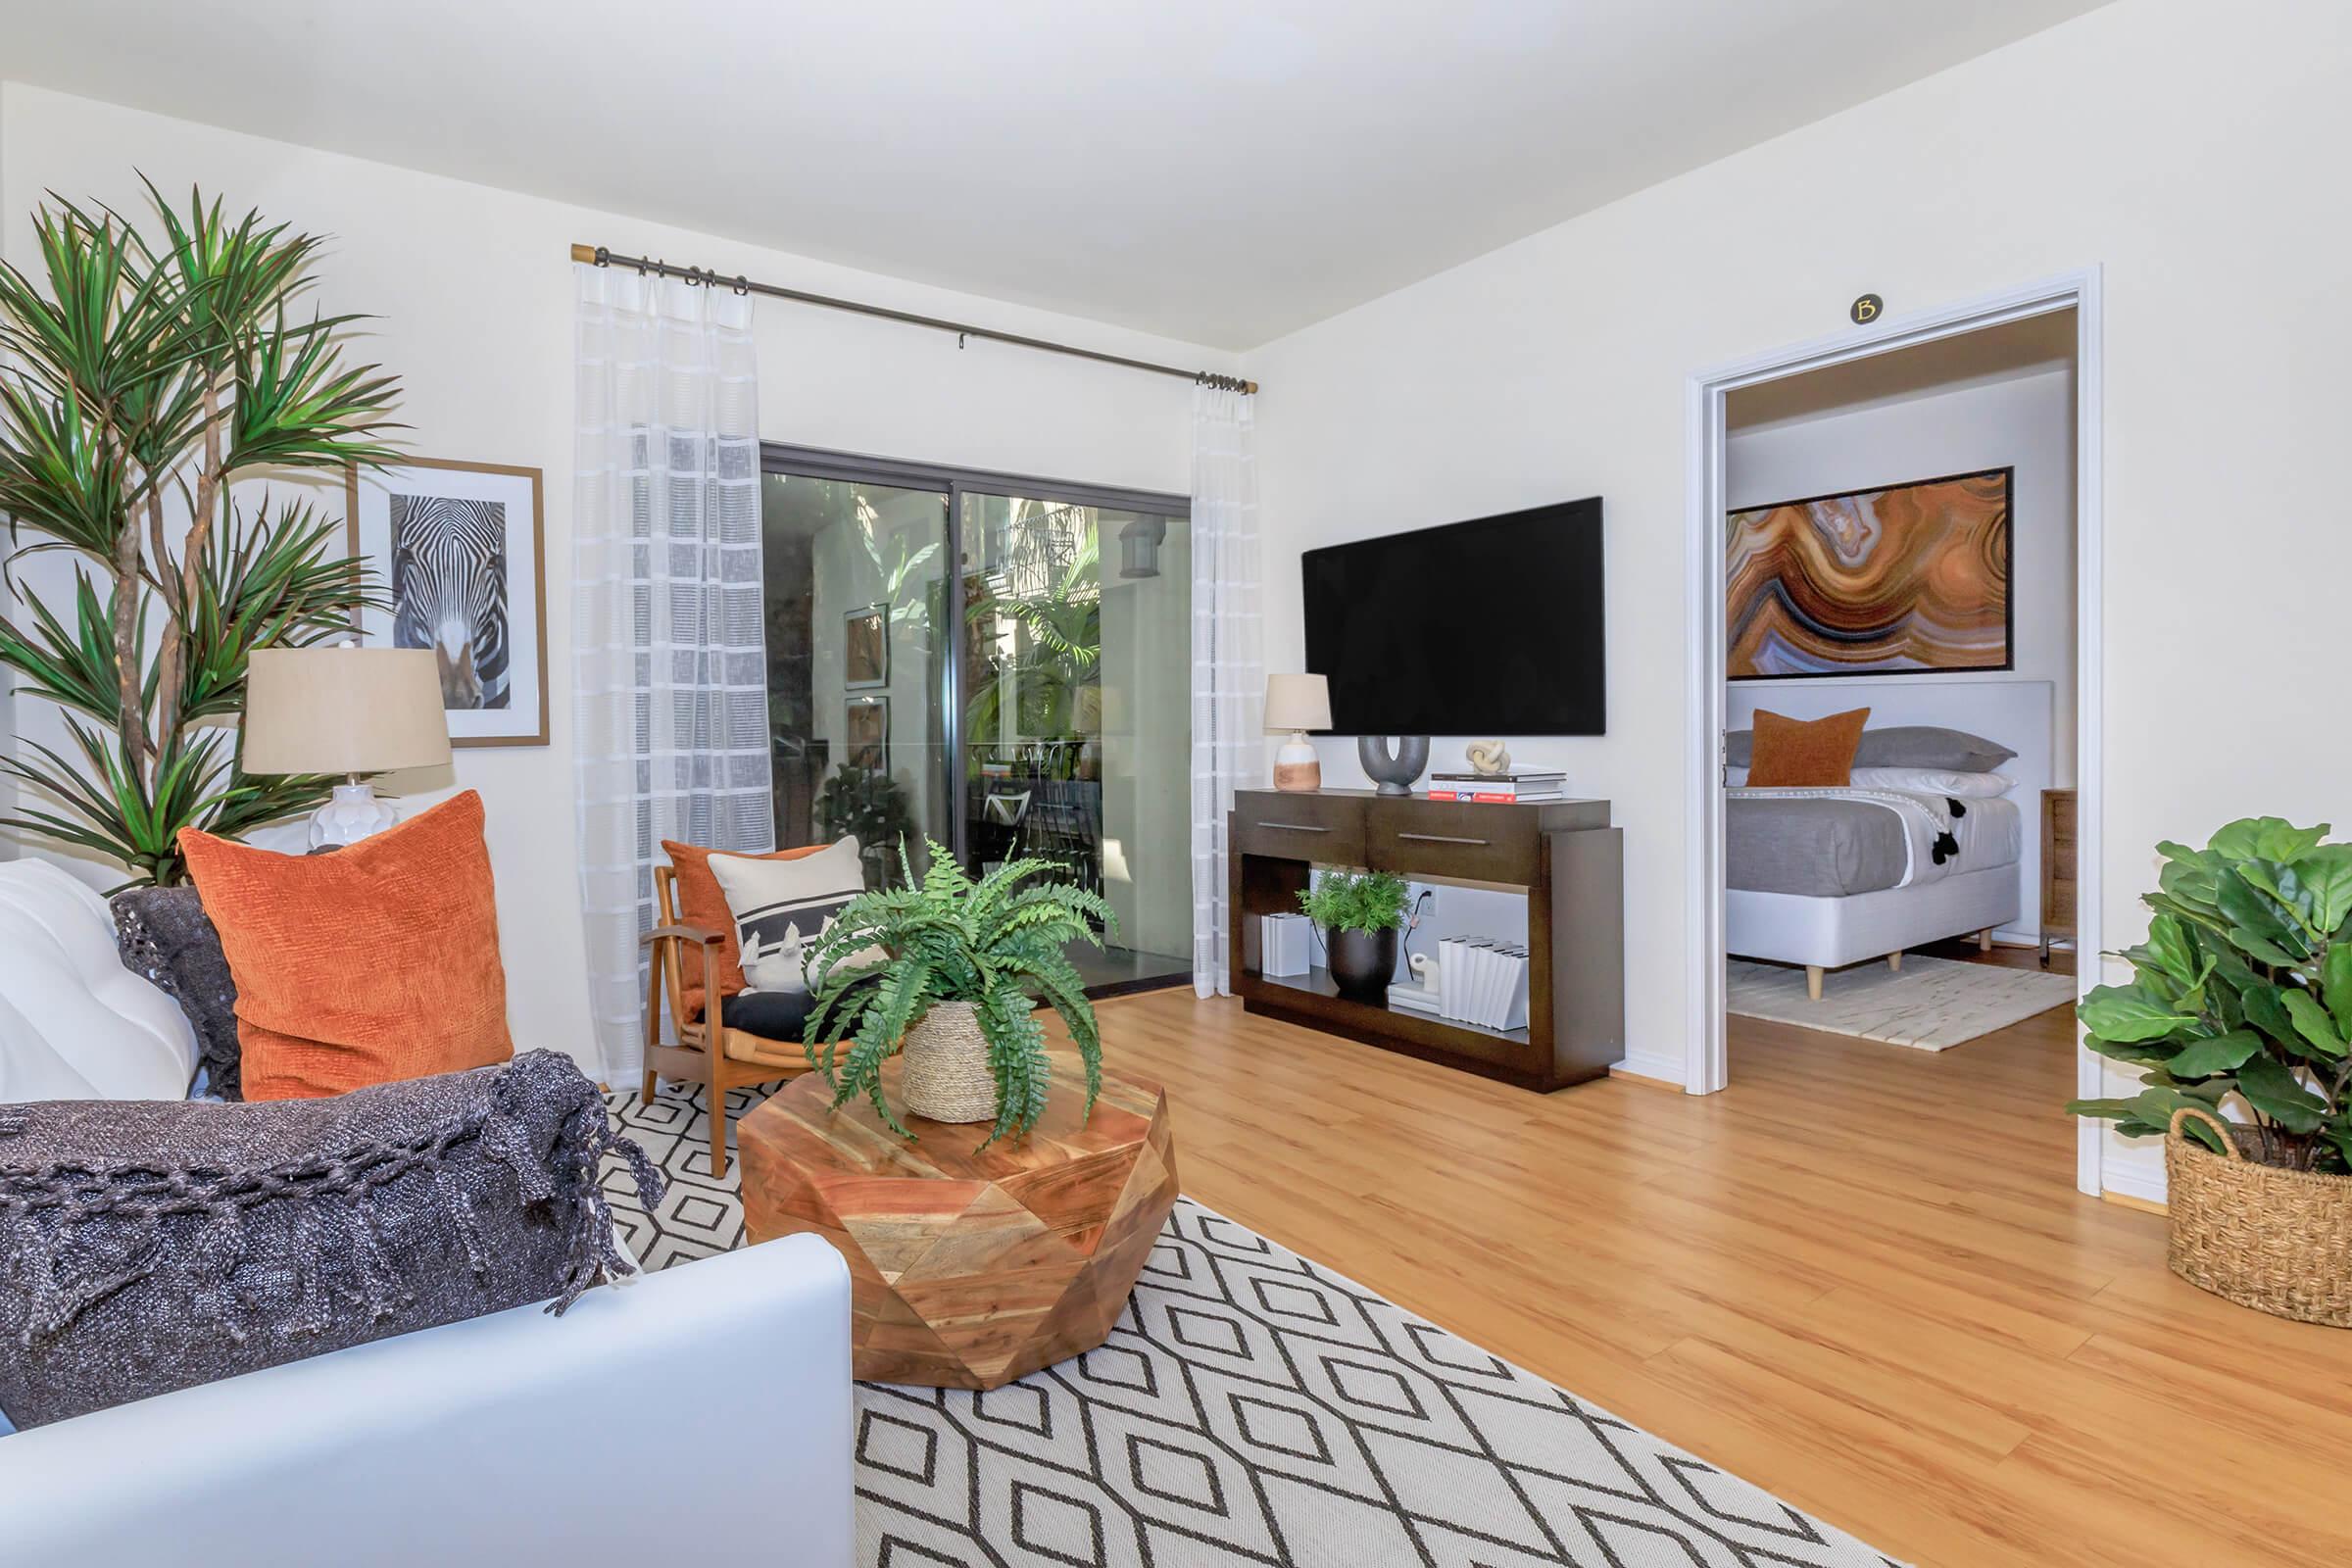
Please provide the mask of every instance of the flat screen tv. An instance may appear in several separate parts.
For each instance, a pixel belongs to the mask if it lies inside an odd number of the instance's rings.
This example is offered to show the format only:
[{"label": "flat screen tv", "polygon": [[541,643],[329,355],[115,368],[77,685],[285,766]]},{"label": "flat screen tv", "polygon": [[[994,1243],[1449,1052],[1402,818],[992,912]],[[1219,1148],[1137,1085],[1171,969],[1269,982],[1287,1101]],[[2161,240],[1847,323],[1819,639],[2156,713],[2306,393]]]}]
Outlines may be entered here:
[{"label": "flat screen tv", "polygon": [[1455,736],[1595,735],[1606,733],[1602,501],[1595,497],[1308,551],[1302,557],[1307,669],[1328,677],[1334,734]]}]

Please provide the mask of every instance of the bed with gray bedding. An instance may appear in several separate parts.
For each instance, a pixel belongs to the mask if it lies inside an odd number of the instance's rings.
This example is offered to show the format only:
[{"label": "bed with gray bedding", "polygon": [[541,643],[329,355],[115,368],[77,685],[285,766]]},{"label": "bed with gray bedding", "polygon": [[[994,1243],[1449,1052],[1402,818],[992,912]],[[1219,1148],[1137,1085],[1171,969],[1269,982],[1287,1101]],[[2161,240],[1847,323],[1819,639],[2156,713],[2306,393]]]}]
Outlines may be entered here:
[{"label": "bed with gray bedding", "polygon": [[1897,814],[1868,801],[1831,798],[1748,797],[1737,789],[1729,796],[1726,823],[1727,887],[1734,890],[1838,898],[1894,887],[1903,882],[1910,858],[1904,823]]}]

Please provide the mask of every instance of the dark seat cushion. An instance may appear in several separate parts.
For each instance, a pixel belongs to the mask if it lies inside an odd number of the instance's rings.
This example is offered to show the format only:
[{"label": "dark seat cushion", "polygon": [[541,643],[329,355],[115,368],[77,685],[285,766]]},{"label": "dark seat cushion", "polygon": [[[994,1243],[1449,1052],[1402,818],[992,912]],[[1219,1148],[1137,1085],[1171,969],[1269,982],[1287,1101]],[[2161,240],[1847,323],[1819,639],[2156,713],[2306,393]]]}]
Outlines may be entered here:
[{"label": "dark seat cushion", "polygon": [[122,963],[173,999],[193,1026],[209,1091],[230,1102],[242,1100],[236,992],[218,931],[206,914],[196,888],[184,886],[136,888],[115,895],[111,901]]},{"label": "dark seat cushion", "polygon": [[803,1041],[803,1032],[814,1007],[814,995],[808,992],[765,991],[745,990],[722,998],[721,1020],[723,1026],[770,1040],[795,1043]]},{"label": "dark seat cushion", "polygon": [[607,1152],[625,1158],[650,1208],[663,1184],[640,1149],[612,1132],[599,1092],[565,1056],[540,1050],[493,1067],[363,1088],[337,1097],[242,1104],[202,1102],[57,1102],[0,1106],[0,1406],[21,1429],[374,1340],[550,1298],[559,1312],[593,1284],[632,1268],[615,1245],[598,1167]]}]

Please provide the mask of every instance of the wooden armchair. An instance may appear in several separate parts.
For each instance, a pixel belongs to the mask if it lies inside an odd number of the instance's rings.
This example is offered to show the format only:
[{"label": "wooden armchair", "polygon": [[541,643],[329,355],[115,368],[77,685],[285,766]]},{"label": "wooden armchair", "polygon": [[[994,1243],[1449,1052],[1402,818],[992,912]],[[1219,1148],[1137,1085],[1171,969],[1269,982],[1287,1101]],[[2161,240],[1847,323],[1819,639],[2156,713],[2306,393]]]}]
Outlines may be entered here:
[{"label": "wooden armchair", "polygon": [[[775,1041],[723,1026],[712,955],[723,939],[716,933],[678,923],[674,868],[664,865],[653,870],[661,923],[640,939],[651,951],[643,1099],[650,1103],[657,1095],[661,1075],[708,1088],[711,1174],[722,1177],[726,1170],[727,1091],[798,1077],[810,1069],[800,1043]],[[686,955],[691,950],[698,964],[705,1009],[702,1018],[689,1019],[685,1003]],[[663,1039],[662,1011],[665,995],[676,1040],[674,1046]]]}]

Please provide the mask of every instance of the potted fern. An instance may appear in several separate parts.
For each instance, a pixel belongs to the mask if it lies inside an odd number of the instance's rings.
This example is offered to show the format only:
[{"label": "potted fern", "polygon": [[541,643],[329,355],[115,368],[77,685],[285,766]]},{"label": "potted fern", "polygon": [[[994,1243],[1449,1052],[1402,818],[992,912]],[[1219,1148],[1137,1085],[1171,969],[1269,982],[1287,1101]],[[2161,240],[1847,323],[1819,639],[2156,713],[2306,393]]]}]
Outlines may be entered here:
[{"label": "potted fern", "polygon": [[1038,879],[1057,867],[1043,859],[1016,859],[974,881],[944,847],[927,840],[928,867],[918,879],[901,843],[904,885],[871,890],[853,900],[830,922],[806,960],[817,997],[805,1037],[808,1059],[833,1089],[835,1107],[862,1094],[891,1130],[913,1140],[883,1093],[880,1069],[892,1054],[906,1053],[902,1092],[912,1114],[943,1122],[995,1122],[982,1146],[1028,1133],[1045,1110],[1052,1070],[1037,1007],[1041,1002],[1060,1014],[1084,1060],[1089,1114],[1101,1088],[1101,1045],[1096,1016],[1064,949],[1074,939],[1102,946],[1102,930],[1115,930],[1115,918],[1102,898],[1075,886]]},{"label": "potted fern", "polygon": [[1336,987],[1345,994],[1374,1000],[1384,999],[1397,962],[1398,934],[1404,923],[1408,887],[1402,879],[1386,872],[1326,870],[1300,896],[1301,910],[1322,933],[1330,974]]},{"label": "potted fern", "polygon": [[2325,844],[2328,825],[2306,829],[2267,816],[2227,824],[2202,851],[2165,842],[2158,890],[2142,900],[2153,912],[2146,942],[2121,954],[2134,971],[2131,983],[2093,988],[2079,1008],[2089,1050],[2139,1070],[2142,1089],[2133,1097],[2073,1102],[2070,1112],[2113,1121],[2125,1136],[2166,1138],[2172,1268],[2194,1285],[2278,1315],[2352,1328],[2352,844]]}]

